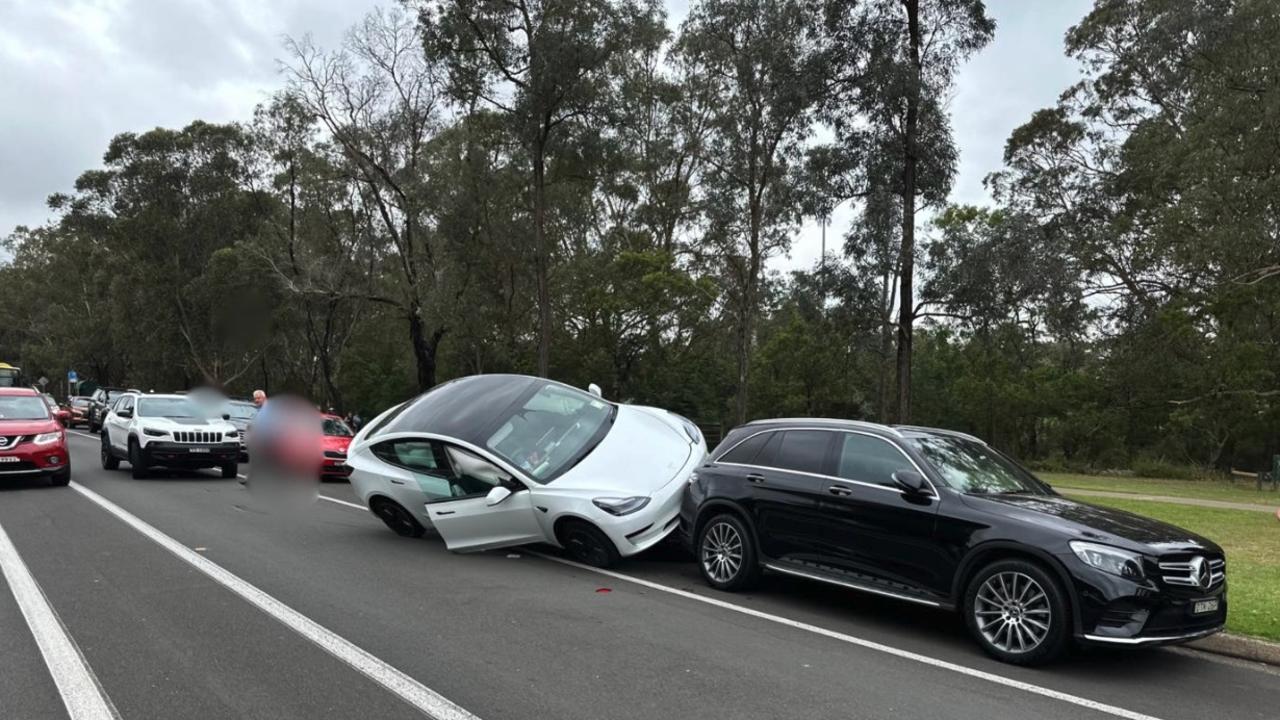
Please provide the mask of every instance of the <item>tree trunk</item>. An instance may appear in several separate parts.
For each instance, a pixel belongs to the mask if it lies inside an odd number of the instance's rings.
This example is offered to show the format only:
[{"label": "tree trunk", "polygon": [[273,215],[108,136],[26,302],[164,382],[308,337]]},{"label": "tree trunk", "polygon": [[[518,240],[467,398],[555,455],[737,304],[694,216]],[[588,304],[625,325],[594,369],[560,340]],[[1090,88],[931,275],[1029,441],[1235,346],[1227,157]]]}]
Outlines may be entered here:
[{"label": "tree trunk", "polygon": [[419,308],[416,304],[410,308],[408,319],[411,345],[416,365],[418,386],[420,391],[425,391],[436,385],[436,352],[439,340],[444,331],[438,331],[428,338]]},{"label": "tree trunk", "polygon": [[545,176],[545,141],[540,139],[534,153],[534,196],[535,278],[537,298],[539,327],[538,340],[537,372],[539,376],[547,377],[549,373],[549,360],[552,322],[549,289],[549,254],[547,246],[545,230],[546,217]]},{"label": "tree trunk", "polygon": [[900,277],[897,366],[897,422],[908,423],[911,419],[911,379],[914,308],[913,282],[914,266],[914,224],[916,193],[916,149],[921,74],[919,8],[919,0],[903,0],[907,11],[911,72],[912,76],[907,95],[907,112],[904,130],[904,162],[902,178],[902,196],[903,202]]}]

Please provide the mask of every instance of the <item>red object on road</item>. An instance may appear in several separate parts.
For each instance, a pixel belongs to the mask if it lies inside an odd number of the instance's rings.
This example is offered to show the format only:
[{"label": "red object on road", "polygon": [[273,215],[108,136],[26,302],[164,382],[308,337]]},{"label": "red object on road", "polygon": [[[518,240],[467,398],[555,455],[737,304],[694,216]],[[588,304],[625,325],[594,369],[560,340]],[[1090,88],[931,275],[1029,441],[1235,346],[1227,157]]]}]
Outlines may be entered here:
[{"label": "red object on road", "polygon": [[67,485],[70,479],[70,464],[65,432],[42,397],[34,389],[15,387],[0,387],[0,480],[46,478],[56,485]]}]

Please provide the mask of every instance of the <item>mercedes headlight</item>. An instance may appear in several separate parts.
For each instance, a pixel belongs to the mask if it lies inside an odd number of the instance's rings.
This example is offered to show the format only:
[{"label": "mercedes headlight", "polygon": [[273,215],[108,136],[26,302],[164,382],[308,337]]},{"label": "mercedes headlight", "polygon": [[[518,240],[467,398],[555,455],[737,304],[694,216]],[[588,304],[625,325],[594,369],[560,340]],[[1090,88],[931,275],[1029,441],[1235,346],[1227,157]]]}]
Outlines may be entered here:
[{"label": "mercedes headlight", "polygon": [[647,505],[651,499],[647,496],[635,496],[631,497],[609,497],[597,498],[592,501],[595,506],[606,512],[616,516],[628,515],[641,509]]},{"label": "mercedes headlight", "polygon": [[1142,555],[1106,545],[1080,541],[1071,541],[1069,545],[1077,557],[1083,562],[1102,571],[1132,580],[1141,580],[1146,577],[1142,565]]}]

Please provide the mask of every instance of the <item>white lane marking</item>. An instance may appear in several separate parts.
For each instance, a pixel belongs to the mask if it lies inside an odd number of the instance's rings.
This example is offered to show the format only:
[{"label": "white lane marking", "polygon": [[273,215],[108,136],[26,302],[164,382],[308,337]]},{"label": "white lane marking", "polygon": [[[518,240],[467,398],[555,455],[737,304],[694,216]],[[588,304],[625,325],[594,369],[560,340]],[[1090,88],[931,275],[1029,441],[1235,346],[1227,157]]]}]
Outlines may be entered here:
[{"label": "white lane marking", "polygon": [[100,442],[101,440],[100,436],[71,429],[66,429],[67,433],[78,435],[86,438],[96,440]]},{"label": "white lane marking", "polygon": [[428,716],[437,720],[479,720],[478,717],[404,673],[288,606],[251,584],[197,553],[100,495],[73,481],[70,485],[79,493],[226,588],[352,667]]},{"label": "white lane marking", "polygon": [[35,639],[69,715],[72,720],[114,720],[119,717],[114,707],[98,683],[95,676],[5,531],[0,526],[0,567],[14,597]]},{"label": "white lane marking", "polygon": [[364,506],[351,502],[331,497],[323,494],[319,494],[319,499],[346,506],[359,510],[368,510]]},{"label": "white lane marking", "polygon": [[1160,720],[1156,717],[965,666],[868,640],[818,626],[768,613],[616,572],[588,566],[577,562],[531,550],[526,550],[531,554],[548,560],[649,588],[816,634],[858,646],[997,684],[1050,698],[1129,720]]},{"label": "white lane marking", "polygon": [[[807,623],[745,607],[732,603],[616,572],[593,567],[526,548],[526,552],[544,559],[728,610],[787,626],[916,662],[1057,700],[1129,720],[1161,720],[1156,717],[980,670],[868,640]],[[363,510],[363,507],[342,501],[333,500]]]}]

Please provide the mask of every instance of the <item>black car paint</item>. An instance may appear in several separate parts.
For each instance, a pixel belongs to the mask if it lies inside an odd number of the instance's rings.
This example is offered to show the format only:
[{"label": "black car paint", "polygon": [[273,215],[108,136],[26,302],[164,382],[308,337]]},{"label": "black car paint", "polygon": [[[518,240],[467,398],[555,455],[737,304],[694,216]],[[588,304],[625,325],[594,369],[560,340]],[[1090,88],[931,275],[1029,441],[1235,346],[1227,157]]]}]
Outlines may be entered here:
[{"label": "black car paint", "polygon": [[[1222,549],[1212,542],[1182,529],[1138,515],[1068,499],[1037,479],[1038,494],[986,495],[963,493],[949,487],[933,465],[896,431],[885,426],[806,420],[752,422],[731,432],[707,460],[688,487],[681,511],[681,530],[694,553],[700,524],[719,511],[731,510],[745,519],[767,561],[788,564],[797,560],[833,573],[851,572],[875,578],[879,587],[893,589],[903,597],[947,608],[960,607],[968,579],[994,558],[1013,554],[1033,558],[1054,572],[1072,597],[1073,633],[1078,639],[1096,635],[1105,612],[1122,608],[1150,611],[1151,617],[1140,636],[1153,641],[1157,632],[1169,636],[1220,628],[1226,617],[1226,581],[1208,592],[1171,586],[1161,582],[1156,558],[1184,552],[1223,559]],[[802,427],[873,434],[890,442],[910,458],[932,484],[930,493],[914,493],[811,475],[809,483],[797,482],[791,472],[718,462],[725,452],[753,433]],[[1147,578],[1139,582],[1099,570],[1077,559],[1068,542],[1082,539],[1143,554]],[[1221,606],[1215,614],[1190,618],[1189,603],[1218,597]],[[791,475],[791,483],[817,490],[804,493],[766,487],[770,478]],[[782,543],[772,536],[779,526],[775,517],[788,518]],[[835,482],[851,492],[834,495],[825,491]],[[764,484],[745,479],[752,474],[765,478]]]}]

